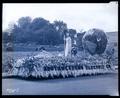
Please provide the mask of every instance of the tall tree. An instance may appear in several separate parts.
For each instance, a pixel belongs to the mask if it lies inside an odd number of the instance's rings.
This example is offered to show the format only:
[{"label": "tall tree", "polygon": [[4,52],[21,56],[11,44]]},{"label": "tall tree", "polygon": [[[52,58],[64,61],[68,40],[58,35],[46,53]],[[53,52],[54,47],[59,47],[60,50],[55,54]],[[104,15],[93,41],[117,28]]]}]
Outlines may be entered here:
[{"label": "tall tree", "polygon": [[54,24],[54,27],[59,34],[61,43],[65,42],[64,41],[64,30],[67,30],[67,24],[62,21],[56,21],[58,20],[54,21],[53,26]]},{"label": "tall tree", "polygon": [[36,18],[32,21],[31,26],[32,30],[36,30],[41,29],[45,26],[49,24],[49,21],[46,20],[42,18]]},{"label": "tall tree", "polygon": [[25,29],[29,29],[27,27],[29,26],[32,20],[29,16],[25,17],[21,17],[18,21],[18,27]]},{"label": "tall tree", "polygon": [[[11,32],[11,37],[13,38],[13,42],[18,43],[26,43],[30,42],[30,43],[32,42],[40,44],[49,44],[53,45],[58,44],[62,44],[63,42],[64,30],[68,29],[67,28],[67,24],[62,21],[54,21],[54,23],[51,23],[47,20],[43,18],[39,18],[39,17],[33,19],[33,20],[29,17],[20,17],[22,18],[18,19],[17,23],[12,25]],[[7,37],[3,38],[7,41],[8,38],[6,34],[5,36]]]}]

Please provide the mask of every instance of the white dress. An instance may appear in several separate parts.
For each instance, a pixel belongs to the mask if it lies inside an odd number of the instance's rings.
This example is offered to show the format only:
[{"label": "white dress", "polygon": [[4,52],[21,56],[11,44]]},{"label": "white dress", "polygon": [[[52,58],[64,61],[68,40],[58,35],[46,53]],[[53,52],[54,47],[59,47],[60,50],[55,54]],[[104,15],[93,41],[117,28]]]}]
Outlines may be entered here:
[{"label": "white dress", "polygon": [[65,50],[65,57],[71,57],[71,50],[72,44],[71,43],[71,39],[72,38],[68,37],[64,40],[66,41]]}]

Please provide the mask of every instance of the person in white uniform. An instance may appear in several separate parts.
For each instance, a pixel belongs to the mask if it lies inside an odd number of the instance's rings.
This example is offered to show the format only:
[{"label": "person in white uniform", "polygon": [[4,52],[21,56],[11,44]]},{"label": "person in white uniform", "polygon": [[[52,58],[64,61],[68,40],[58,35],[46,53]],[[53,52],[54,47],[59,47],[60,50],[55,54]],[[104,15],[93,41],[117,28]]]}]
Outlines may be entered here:
[{"label": "person in white uniform", "polygon": [[69,34],[69,33],[66,34],[65,43],[65,57],[71,57],[71,51],[72,45],[71,38]]}]

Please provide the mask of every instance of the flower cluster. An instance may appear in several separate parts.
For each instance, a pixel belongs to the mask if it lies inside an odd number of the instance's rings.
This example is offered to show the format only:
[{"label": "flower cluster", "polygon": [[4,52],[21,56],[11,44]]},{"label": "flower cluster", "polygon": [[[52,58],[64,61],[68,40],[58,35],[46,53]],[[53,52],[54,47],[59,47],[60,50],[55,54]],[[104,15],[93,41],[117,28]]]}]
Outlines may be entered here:
[{"label": "flower cluster", "polygon": [[88,75],[92,75],[108,73],[112,72],[111,70],[111,66],[105,67],[107,66],[103,65],[102,60],[101,62],[99,61],[98,63],[97,59],[95,62],[95,58],[91,58],[94,59],[94,62],[90,62],[92,61],[88,59],[88,58],[83,61],[81,58],[75,58],[77,59],[61,57],[57,56],[47,57],[41,57],[32,56],[22,59],[18,59],[14,64],[14,66],[12,72],[13,75],[24,77],[28,77],[43,78],[47,78],[64,77],[62,78],[69,77],[74,77]]},{"label": "flower cluster", "polygon": [[14,61],[16,61],[11,57],[7,57],[6,59],[2,59],[2,72],[8,72],[12,69],[14,65]]}]

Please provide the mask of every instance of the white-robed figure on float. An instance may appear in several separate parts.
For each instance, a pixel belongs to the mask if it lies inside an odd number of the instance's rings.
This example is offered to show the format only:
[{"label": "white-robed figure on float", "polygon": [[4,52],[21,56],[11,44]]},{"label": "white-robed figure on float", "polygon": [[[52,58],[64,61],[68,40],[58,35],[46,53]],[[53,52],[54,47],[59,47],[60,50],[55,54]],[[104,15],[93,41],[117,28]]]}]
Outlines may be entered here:
[{"label": "white-robed figure on float", "polygon": [[72,45],[72,41],[69,33],[67,32],[65,32],[66,37],[65,35],[64,38],[64,56],[67,57],[71,57],[71,53]]}]

